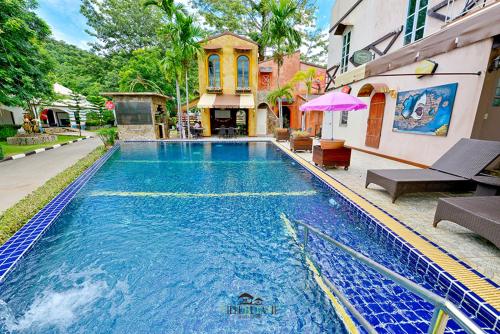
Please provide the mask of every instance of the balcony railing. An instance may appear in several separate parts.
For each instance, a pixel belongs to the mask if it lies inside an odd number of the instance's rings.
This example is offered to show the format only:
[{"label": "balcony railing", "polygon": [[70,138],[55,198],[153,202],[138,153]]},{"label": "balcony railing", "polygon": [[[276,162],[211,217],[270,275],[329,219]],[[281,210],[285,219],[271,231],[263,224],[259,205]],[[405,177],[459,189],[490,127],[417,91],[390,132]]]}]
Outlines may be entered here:
[{"label": "balcony railing", "polygon": [[496,2],[496,0],[448,0],[447,4],[444,10],[444,13],[446,17],[445,22],[448,23],[454,20],[462,17],[470,13],[475,12],[491,4]]},{"label": "balcony railing", "polygon": [[210,86],[208,87],[207,88],[207,92],[210,93],[222,93],[222,87],[218,87]]},{"label": "balcony railing", "polygon": [[237,93],[251,93],[251,88],[249,87],[237,87],[236,90]]}]

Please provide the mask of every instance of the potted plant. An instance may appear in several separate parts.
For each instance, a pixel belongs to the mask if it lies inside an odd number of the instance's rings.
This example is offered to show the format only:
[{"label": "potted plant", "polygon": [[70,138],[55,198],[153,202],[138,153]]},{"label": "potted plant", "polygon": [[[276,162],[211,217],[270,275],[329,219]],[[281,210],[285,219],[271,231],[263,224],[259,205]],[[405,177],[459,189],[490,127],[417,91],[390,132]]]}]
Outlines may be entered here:
[{"label": "potted plant", "polygon": [[305,131],[294,131],[291,136],[290,139],[290,147],[292,151],[312,151],[313,140],[310,135],[309,132]]},{"label": "potted plant", "polygon": [[276,128],[275,131],[275,137],[277,141],[285,141],[289,139],[289,130],[286,128]]}]

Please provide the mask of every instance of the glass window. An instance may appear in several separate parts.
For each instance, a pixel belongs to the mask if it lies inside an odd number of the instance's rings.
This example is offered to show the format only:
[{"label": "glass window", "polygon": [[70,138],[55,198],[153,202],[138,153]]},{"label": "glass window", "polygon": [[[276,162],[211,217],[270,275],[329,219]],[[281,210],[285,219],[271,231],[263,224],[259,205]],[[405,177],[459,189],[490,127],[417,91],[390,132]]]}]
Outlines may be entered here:
[{"label": "glass window", "polygon": [[404,38],[404,43],[405,45],[423,38],[427,14],[428,0],[409,0],[405,31]]},{"label": "glass window", "polygon": [[237,62],[237,87],[240,88],[247,88],[250,86],[249,83],[249,59],[248,57],[243,55],[244,56],[239,56]]},{"label": "glass window", "polygon": [[209,87],[221,88],[220,69],[220,58],[217,54],[213,54],[209,56],[208,61],[208,71]]},{"label": "glass window", "polygon": [[497,84],[495,91],[495,95],[493,101],[493,107],[500,107],[500,79],[498,79]]},{"label": "glass window", "polygon": [[347,126],[348,122],[348,111],[341,111],[340,126]]},{"label": "glass window", "polygon": [[342,58],[341,56],[341,73],[343,73],[347,71],[348,67],[348,60],[349,56],[350,48],[351,30],[343,35]]}]

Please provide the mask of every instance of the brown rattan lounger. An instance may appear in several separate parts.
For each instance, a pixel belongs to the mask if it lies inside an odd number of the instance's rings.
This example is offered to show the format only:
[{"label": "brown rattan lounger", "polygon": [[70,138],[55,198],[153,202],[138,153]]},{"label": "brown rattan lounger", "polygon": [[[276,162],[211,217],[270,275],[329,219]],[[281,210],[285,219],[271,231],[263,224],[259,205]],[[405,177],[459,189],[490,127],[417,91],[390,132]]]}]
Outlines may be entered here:
[{"label": "brown rattan lounger", "polygon": [[392,203],[401,195],[405,193],[424,192],[451,191],[468,191],[476,189],[474,183],[471,179],[485,168],[495,159],[500,155],[500,142],[469,139],[461,139],[428,169],[397,169],[375,170],[368,170],[365,185],[365,187],[372,183],[379,185],[388,191],[392,198]]},{"label": "brown rattan lounger", "polygon": [[440,198],[435,215],[433,226],[436,227],[441,220],[446,220],[454,222],[475,232],[493,243],[500,248],[500,196],[476,196],[474,197],[462,197]]}]

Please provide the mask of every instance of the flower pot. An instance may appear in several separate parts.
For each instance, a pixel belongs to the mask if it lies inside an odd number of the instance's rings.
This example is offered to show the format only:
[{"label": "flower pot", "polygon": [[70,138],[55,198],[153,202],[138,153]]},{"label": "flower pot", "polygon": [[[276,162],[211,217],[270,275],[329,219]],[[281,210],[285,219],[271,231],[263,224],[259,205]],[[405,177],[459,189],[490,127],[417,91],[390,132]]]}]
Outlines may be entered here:
[{"label": "flower pot", "polygon": [[296,151],[312,151],[312,149],[313,141],[311,137],[301,136],[294,136],[290,137],[290,149],[295,152]]},{"label": "flower pot", "polygon": [[287,128],[276,128],[275,131],[275,137],[277,141],[285,141],[289,139],[289,132]]},{"label": "flower pot", "polygon": [[325,139],[321,139],[323,140],[320,140],[321,148],[324,149],[336,149],[344,147],[345,140],[337,139],[333,139],[329,140]]}]

